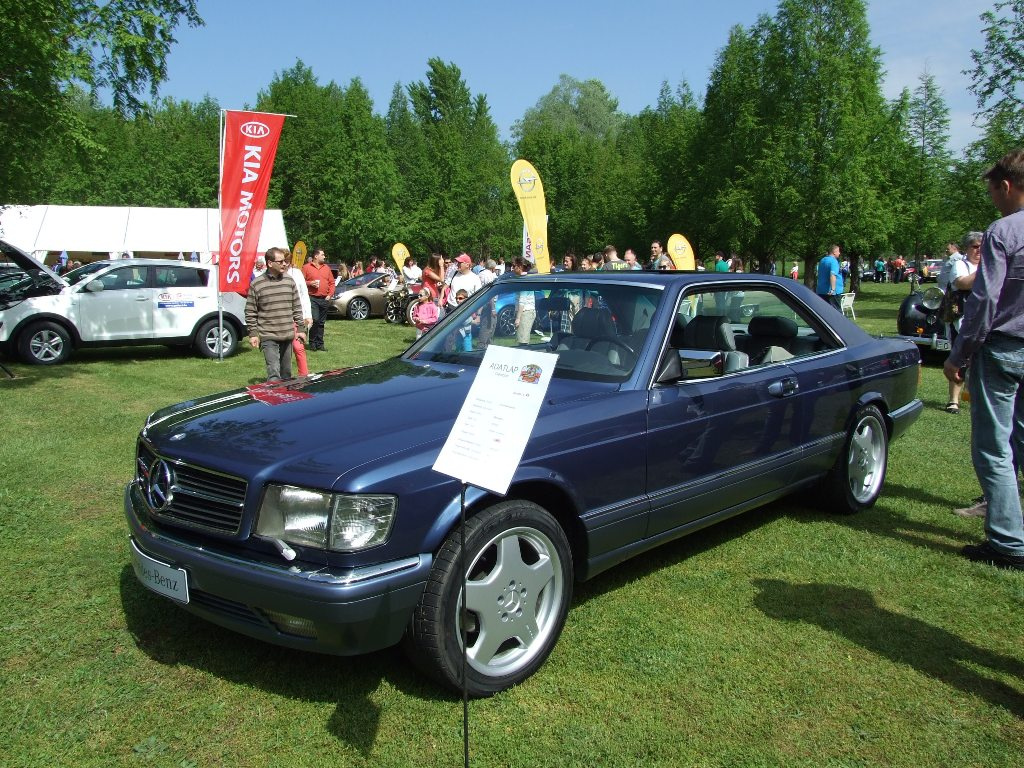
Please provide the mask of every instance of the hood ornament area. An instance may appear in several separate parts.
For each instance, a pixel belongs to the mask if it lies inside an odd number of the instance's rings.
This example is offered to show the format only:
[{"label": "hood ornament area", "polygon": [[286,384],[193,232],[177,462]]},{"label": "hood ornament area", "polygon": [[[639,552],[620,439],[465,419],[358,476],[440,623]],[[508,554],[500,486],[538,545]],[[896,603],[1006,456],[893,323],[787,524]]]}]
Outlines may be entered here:
[{"label": "hood ornament area", "polygon": [[162,459],[156,459],[150,466],[144,489],[146,498],[151,508],[157,513],[169,508],[173,500],[173,492],[175,477],[174,472],[170,464]]}]

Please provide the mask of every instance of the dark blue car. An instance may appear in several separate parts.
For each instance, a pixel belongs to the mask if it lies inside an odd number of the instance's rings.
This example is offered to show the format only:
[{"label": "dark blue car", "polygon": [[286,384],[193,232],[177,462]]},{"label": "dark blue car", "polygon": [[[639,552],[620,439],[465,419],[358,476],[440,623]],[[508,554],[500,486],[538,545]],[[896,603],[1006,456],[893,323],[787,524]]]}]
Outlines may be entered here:
[{"label": "dark blue car", "polygon": [[[463,629],[467,634],[470,693],[482,697],[519,683],[538,669],[560,637],[575,584],[659,544],[813,484],[825,508],[843,514],[871,507],[883,488],[889,444],[918,418],[918,349],[905,340],[872,338],[796,281],[749,274],[618,272],[557,274],[498,281],[470,298],[401,356],[371,365],[209,396],[152,413],[138,438],[136,474],[124,493],[133,565],[143,584],[208,620],[271,643],[337,654],[361,654],[404,641],[413,662],[448,686],[459,686]],[[557,365],[529,443],[505,498],[470,487],[466,499],[467,612],[460,622],[460,482],[431,470],[489,344],[515,345],[517,340],[494,332],[496,307],[531,302],[539,318],[528,347],[559,354]]]}]

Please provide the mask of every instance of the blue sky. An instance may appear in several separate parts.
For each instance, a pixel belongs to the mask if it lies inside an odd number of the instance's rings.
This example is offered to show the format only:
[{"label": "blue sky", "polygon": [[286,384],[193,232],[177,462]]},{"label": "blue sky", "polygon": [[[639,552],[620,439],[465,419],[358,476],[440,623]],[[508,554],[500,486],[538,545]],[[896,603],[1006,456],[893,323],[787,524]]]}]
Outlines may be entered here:
[{"label": "blue sky", "polygon": [[[774,14],[777,3],[766,0],[674,1],[666,0],[470,2],[452,0],[353,2],[349,0],[248,0],[199,0],[199,10],[207,25],[198,29],[179,28],[160,95],[195,101],[209,93],[224,109],[251,105],[276,74],[302,59],[322,84],[333,80],[342,86],[358,76],[367,88],[379,113],[385,113],[394,83],[424,80],[428,58],[435,56],[459,66],[472,94],[485,93],[502,136],[507,139],[512,123],[556,84],[560,74],[602,81],[626,113],[634,114],[655,103],[663,80],[674,86],[685,79],[699,96],[703,91],[717,53],[725,44],[732,25],[750,26],[761,13]],[[979,134],[972,122],[975,104],[961,71],[970,66],[970,49],[982,47],[980,13],[993,7],[994,0],[871,0],[868,9],[873,44],[882,49],[886,97],[895,97],[903,87],[914,88],[922,71],[933,73],[950,109],[951,148],[956,152]]]}]

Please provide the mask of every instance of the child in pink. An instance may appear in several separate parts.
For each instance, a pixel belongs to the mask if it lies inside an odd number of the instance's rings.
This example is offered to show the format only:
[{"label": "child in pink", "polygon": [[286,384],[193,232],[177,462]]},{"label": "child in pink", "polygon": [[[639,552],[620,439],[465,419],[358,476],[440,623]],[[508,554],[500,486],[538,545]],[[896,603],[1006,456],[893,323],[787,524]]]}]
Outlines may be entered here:
[{"label": "child in pink", "polygon": [[421,289],[418,295],[418,302],[414,310],[413,315],[414,324],[417,328],[417,339],[435,324],[439,318],[439,310],[434,300],[433,294],[430,288],[424,284]]}]

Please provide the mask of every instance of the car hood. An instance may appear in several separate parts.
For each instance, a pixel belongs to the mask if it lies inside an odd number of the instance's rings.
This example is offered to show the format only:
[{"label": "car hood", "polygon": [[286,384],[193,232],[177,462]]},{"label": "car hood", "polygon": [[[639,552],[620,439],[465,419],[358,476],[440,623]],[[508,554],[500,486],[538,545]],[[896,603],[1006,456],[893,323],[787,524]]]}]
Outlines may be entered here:
[{"label": "car hood", "polygon": [[0,241],[4,257],[18,266],[32,280],[13,283],[0,289],[0,310],[31,297],[56,294],[68,287],[67,283],[50,269],[26,253],[4,241]]},{"label": "car hood", "polygon": [[[431,465],[459,412],[477,369],[439,366],[393,358],[373,365],[327,372],[272,385],[259,385],[189,401],[157,411],[149,417],[142,435],[159,454],[253,481],[271,481],[357,492],[374,473],[388,472],[387,467],[414,461]],[[586,382],[552,380],[548,395],[574,399],[605,387]]]}]

